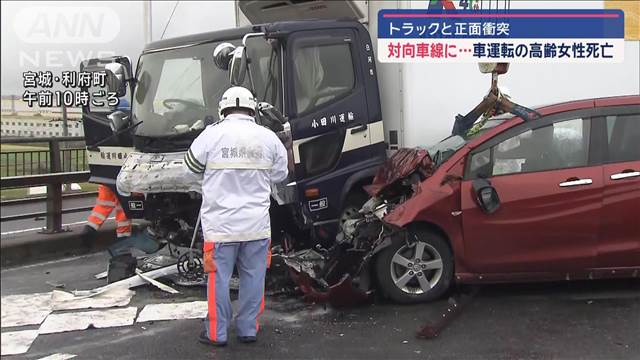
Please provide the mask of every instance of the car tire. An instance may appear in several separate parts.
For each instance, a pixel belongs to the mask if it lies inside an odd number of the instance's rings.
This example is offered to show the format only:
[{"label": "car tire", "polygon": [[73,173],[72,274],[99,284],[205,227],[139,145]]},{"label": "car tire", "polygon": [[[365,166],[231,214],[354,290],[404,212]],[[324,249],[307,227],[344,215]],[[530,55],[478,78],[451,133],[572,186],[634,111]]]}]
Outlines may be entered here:
[{"label": "car tire", "polygon": [[376,273],[380,289],[385,296],[398,303],[408,304],[426,302],[436,300],[448,290],[453,280],[454,272],[453,254],[447,241],[437,234],[431,231],[421,230],[409,230],[409,236],[415,240],[408,245],[403,238],[395,238],[390,246],[381,251],[376,260]]}]

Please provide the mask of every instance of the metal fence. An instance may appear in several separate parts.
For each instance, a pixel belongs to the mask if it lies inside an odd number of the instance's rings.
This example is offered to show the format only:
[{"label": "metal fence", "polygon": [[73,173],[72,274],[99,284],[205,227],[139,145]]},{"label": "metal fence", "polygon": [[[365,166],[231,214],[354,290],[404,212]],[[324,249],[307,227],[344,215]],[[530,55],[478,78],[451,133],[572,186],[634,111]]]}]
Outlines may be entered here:
[{"label": "metal fence", "polygon": [[[50,155],[50,150],[26,150],[24,151],[9,151],[0,153],[0,170],[1,176],[21,176],[52,173]],[[88,170],[86,151],[84,147],[75,147],[73,148],[60,149],[61,168],[61,172],[84,171]]]},{"label": "metal fence", "polygon": [[[87,208],[62,209],[62,184],[88,181],[90,174],[87,170],[87,161],[84,148],[75,148],[61,149],[61,143],[84,141],[83,137],[61,137],[57,138],[2,138],[2,144],[15,144],[48,143],[48,150],[26,151],[9,152],[10,156],[5,159],[4,152],[2,156],[2,170],[1,185],[2,189],[9,188],[20,188],[47,185],[46,212],[28,214],[6,217],[2,217],[1,221],[8,221],[31,217],[37,215],[47,215],[45,233],[55,233],[63,231],[62,226],[62,213],[90,210]],[[20,158],[16,153],[23,153]]]}]

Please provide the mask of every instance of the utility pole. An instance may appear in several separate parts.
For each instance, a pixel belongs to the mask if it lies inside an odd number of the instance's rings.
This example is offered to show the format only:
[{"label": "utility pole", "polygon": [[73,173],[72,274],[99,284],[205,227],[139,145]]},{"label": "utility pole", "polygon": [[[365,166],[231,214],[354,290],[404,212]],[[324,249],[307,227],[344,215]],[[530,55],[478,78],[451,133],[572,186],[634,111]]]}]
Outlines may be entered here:
[{"label": "utility pole", "polygon": [[63,132],[63,136],[67,137],[68,135],[68,126],[67,109],[64,103],[63,102],[61,107],[62,115],[62,120]]},{"label": "utility pole", "polygon": [[145,44],[151,43],[152,39],[152,5],[151,0],[147,0],[143,2],[143,28],[144,40]]}]

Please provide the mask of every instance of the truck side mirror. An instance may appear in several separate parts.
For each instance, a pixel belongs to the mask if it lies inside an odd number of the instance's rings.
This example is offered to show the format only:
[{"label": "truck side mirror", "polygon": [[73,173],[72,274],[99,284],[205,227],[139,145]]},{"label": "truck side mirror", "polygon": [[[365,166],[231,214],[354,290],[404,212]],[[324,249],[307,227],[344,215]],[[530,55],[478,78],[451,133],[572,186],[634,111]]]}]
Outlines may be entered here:
[{"label": "truck side mirror", "polygon": [[129,116],[125,112],[121,111],[114,111],[107,117],[110,121],[110,125],[111,129],[114,133],[117,133],[129,126]]},{"label": "truck side mirror", "polygon": [[270,104],[266,102],[260,102],[258,105],[258,109],[262,125],[266,126],[273,131],[277,133],[284,130],[283,125],[288,122],[287,118],[283,116],[281,112]]},{"label": "truck side mirror", "polygon": [[106,82],[109,92],[115,92],[118,97],[126,96],[126,87],[127,75],[125,67],[123,64],[116,62],[105,64]]},{"label": "truck side mirror", "polygon": [[260,113],[270,118],[270,120],[279,122],[284,125],[288,120],[279,110],[270,104],[266,102],[260,102],[258,105],[258,109]]},{"label": "truck side mirror", "polygon": [[488,179],[477,179],[473,181],[473,188],[476,196],[476,200],[481,209],[487,214],[491,214],[498,210],[500,206],[500,200],[497,192]]},{"label": "truck side mirror", "polygon": [[233,53],[230,65],[230,83],[234,86],[241,86],[243,85],[247,70],[247,59],[246,50],[244,46],[238,46]]},{"label": "truck side mirror", "polygon": [[214,63],[219,69],[227,71],[229,68],[233,55],[233,53],[236,48],[232,44],[228,43],[221,43],[214,49],[213,56]]}]

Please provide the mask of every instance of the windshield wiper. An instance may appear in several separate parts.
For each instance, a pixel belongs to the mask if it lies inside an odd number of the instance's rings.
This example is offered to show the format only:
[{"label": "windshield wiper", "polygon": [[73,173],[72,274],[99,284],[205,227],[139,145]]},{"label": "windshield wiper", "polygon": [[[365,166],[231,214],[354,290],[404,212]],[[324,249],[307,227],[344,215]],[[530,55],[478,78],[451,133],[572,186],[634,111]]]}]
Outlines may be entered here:
[{"label": "windshield wiper", "polygon": [[87,150],[90,151],[99,151],[99,150],[98,146],[106,142],[111,139],[112,139],[121,134],[131,130],[143,123],[143,121],[142,120],[137,123],[133,124],[126,128],[115,132],[111,135],[101,140],[96,143],[89,146],[87,146]]}]

